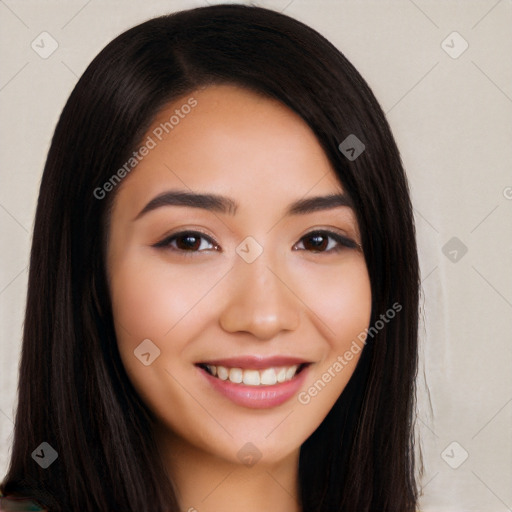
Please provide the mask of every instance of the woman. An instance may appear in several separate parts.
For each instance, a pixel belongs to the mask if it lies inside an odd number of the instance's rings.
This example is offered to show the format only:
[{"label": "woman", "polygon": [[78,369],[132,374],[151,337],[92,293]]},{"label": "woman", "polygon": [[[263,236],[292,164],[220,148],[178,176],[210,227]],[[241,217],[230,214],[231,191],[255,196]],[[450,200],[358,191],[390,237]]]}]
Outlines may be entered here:
[{"label": "woman", "polygon": [[29,497],[47,510],[114,511],[243,510],[324,511],[413,511],[416,507],[412,427],[416,370],[419,278],[412,210],[400,156],[382,111],[366,83],[345,57],[318,33],[296,20],[263,8],[222,5],[180,12],[148,21],[121,34],[94,59],[72,92],[57,125],[42,179],[33,238],[17,412],[11,464],[1,488],[5,496]]}]

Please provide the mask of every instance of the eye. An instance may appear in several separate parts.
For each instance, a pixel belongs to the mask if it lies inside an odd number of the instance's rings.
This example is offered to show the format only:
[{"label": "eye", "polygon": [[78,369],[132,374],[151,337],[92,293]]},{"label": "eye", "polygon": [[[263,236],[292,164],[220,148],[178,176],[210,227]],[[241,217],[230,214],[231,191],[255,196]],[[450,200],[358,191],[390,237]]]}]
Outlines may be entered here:
[{"label": "eye", "polygon": [[303,237],[301,239],[294,247],[294,249],[305,250],[312,252],[338,252],[345,248],[352,248],[356,249],[361,247],[358,243],[338,233],[322,230],[317,230],[309,233]]},{"label": "eye", "polygon": [[152,247],[169,248],[172,250],[183,252],[201,252],[207,250],[218,250],[219,246],[209,237],[201,232],[193,231],[183,231],[172,235],[165,238]]}]

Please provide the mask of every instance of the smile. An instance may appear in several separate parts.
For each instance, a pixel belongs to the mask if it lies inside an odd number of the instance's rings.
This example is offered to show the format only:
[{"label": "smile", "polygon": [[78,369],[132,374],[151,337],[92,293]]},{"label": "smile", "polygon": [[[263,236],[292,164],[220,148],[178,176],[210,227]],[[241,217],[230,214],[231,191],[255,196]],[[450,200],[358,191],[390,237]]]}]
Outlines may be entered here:
[{"label": "smile", "polygon": [[288,366],[275,367],[271,367],[259,370],[255,369],[244,369],[236,367],[228,367],[220,365],[215,365],[205,364],[200,366],[212,376],[223,381],[229,381],[236,384],[244,384],[248,386],[270,386],[292,380],[298,372],[302,370],[305,364]]},{"label": "smile", "polygon": [[199,370],[209,388],[237,405],[254,409],[268,409],[281,405],[297,394],[304,382],[311,363],[297,358],[279,356],[267,358],[249,356],[244,357],[202,362],[195,365]]}]

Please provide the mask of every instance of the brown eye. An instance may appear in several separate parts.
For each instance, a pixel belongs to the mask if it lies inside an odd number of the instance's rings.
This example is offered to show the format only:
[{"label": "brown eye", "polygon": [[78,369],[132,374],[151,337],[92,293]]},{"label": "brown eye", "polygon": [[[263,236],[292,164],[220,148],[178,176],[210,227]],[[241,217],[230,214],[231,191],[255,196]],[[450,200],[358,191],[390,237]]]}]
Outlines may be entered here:
[{"label": "brown eye", "polygon": [[315,234],[305,238],[304,246],[306,250],[317,251],[325,251],[329,244],[329,237],[322,234]]},{"label": "brown eye", "polygon": [[303,237],[295,247],[298,245],[302,245],[302,247],[298,247],[299,250],[306,250],[312,252],[337,252],[343,249],[344,247],[349,248],[358,248],[360,245],[352,240],[337,233],[329,231],[314,231]]},{"label": "brown eye", "polygon": [[201,252],[207,250],[218,249],[218,245],[208,237],[202,233],[191,231],[187,231],[174,234],[155,244],[154,247],[170,248],[172,250],[184,252]]},{"label": "brown eye", "polygon": [[195,251],[200,249],[201,243],[201,237],[193,234],[187,234],[185,235],[180,235],[175,238],[177,248],[181,250],[190,250]]}]

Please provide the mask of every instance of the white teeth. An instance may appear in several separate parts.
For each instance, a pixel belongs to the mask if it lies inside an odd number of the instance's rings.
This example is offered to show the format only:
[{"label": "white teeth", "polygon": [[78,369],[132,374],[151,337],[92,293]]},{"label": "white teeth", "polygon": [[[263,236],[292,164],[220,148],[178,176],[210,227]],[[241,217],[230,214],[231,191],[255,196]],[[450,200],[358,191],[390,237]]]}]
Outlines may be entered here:
[{"label": "white teeth", "polygon": [[260,380],[262,385],[272,385],[276,384],[277,380],[277,378],[276,373],[274,368],[269,368],[261,372],[261,375]]},{"label": "white teeth", "polygon": [[292,379],[296,372],[298,368],[298,365],[294,365],[294,366],[287,368],[286,373],[286,379],[284,380],[288,380]]},{"label": "white teeth", "polygon": [[206,365],[211,374],[215,376],[217,372],[217,367],[212,365]]},{"label": "white teeth", "polygon": [[247,385],[256,386],[260,385],[260,373],[256,370],[245,370],[243,373],[243,383]]},{"label": "white teeth", "polygon": [[273,385],[294,379],[300,365],[295,365],[287,367],[273,367],[260,370],[248,369],[244,370],[240,368],[228,368],[223,366],[205,365],[210,374],[224,381],[228,380],[231,382],[239,384],[242,383],[249,386],[269,385]]},{"label": "white teeth", "polygon": [[[229,372],[228,372],[227,368],[220,366],[217,367],[213,366],[213,368],[216,368],[216,373],[218,378],[222,380],[227,380],[229,376]],[[214,374],[213,371],[212,374]]]},{"label": "white teeth", "polygon": [[243,379],[243,374],[242,369],[238,368],[231,368],[229,371],[229,380],[232,382],[237,383],[241,383]]}]

